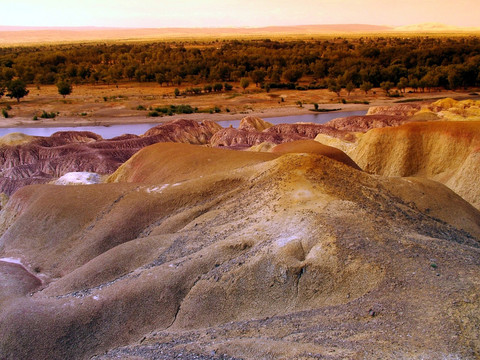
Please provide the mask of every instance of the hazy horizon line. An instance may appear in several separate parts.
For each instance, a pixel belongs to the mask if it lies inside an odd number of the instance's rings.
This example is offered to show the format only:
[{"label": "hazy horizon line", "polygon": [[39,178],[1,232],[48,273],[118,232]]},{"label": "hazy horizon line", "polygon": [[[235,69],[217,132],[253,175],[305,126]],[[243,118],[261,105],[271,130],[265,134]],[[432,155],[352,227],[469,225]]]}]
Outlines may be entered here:
[{"label": "hazy horizon line", "polygon": [[422,23],[415,23],[400,25],[381,24],[359,23],[314,23],[308,24],[282,25],[246,26],[178,26],[174,27],[170,26],[160,27],[154,27],[148,26],[144,27],[132,26],[106,26],[96,25],[74,26],[40,26],[18,25],[0,25],[0,31],[44,30],[63,29],[76,30],[74,29],[86,30],[84,29],[113,30],[132,29],[145,30],[168,29],[253,29],[276,28],[291,28],[331,26],[361,26],[390,28],[392,29],[411,26],[430,25],[453,28],[464,29],[476,28],[480,26],[460,26],[437,22],[424,22]]}]

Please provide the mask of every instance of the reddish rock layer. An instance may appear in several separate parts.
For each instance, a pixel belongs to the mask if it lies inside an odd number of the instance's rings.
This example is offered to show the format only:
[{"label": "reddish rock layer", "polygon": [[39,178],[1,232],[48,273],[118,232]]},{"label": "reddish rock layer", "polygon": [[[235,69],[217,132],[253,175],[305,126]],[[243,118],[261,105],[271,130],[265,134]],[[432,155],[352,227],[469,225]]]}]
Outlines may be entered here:
[{"label": "reddish rock layer", "polygon": [[49,137],[34,137],[32,141],[21,145],[7,146],[0,147],[0,167],[2,168],[0,180],[0,191],[10,195],[25,184],[40,183],[45,183],[66,173],[79,171],[94,172],[101,174],[111,174],[141,148],[159,142],[177,142],[199,144],[204,144],[208,143],[212,135],[222,127],[215,122],[207,121],[201,123],[191,120],[175,120],[155,127],[142,136],[130,135],[123,135],[106,141],[99,135],[89,132],[58,132]]},{"label": "reddish rock layer", "polygon": [[405,123],[409,121],[408,117],[399,115],[367,115],[365,116],[353,116],[341,118],[334,119],[326,123],[325,125],[336,129],[341,130],[353,132],[365,132],[371,129],[376,128],[390,127],[394,126],[398,126]]},{"label": "reddish rock layer", "polygon": [[220,130],[211,137],[210,144],[215,147],[249,147],[266,142],[277,144],[299,140],[314,139],[319,133],[326,134],[331,136],[343,138],[347,140],[352,136],[348,131],[340,130],[328,126],[316,124],[279,124],[266,129],[262,131],[250,130],[245,130],[230,128]]},{"label": "reddish rock layer", "polygon": [[421,106],[418,104],[400,104],[402,105],[386,106],[378,106],[370,107],[368,111],[367,115],[382,115],[397,116],[401,116],[408,117],[413,115],[421,109]]}]

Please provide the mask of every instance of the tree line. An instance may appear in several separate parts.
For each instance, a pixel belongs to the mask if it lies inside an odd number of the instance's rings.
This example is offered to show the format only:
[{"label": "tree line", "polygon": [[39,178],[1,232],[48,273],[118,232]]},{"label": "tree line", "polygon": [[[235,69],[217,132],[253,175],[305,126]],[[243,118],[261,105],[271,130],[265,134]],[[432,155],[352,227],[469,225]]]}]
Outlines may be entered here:
[{"label": "tree line", "polygon": [[[78,44],[0,48],[0,91],[4,90],[14,81],[19,80],[27,84],[64,84],[115,84],[121,82],[156,82],[162,86],[166,85],[177,86],[183,84],[212,84],[212,88],[231,82],[248,81],[267,90],[274,88],[328,88],[338,93],[343,87],[349,92],[358,87],[367,92],[374,87],[383,87],[387,92],[394,87],[403,92],[407,87],[422,91],[434,88],[453,89],[480,86],[480,38],[472,36],[460,38],[434,38],[430,37],[396,38],[384,38],[380,37],[351,39],[337,38],[326,40],[292,41],[254,40],[225,40],[209,42],[164,42],[117,44]],[[190,91],[195,92],[199,87],[193,86]],[[209,91],[209,85],[201,91]]]}]

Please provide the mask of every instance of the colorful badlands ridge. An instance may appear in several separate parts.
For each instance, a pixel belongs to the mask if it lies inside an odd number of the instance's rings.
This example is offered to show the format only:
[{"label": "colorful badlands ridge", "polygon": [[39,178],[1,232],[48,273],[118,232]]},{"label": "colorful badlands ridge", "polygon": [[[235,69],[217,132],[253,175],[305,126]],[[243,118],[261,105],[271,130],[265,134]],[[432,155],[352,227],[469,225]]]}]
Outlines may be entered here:
[{"label": "colorful badlands ridge", "polygon": [[[0,213],[0,357],[10,359],[118,358],[135,359],[260,359],[399,359],[478,358],[480,354],[480,242],[480,219],[477,184],[479,123],[474,119],[479,103],[444,100],[423,108],[413,105],[373,110],[364,118],[338,119],[324,125],[301,124],[271,126],[260,119],[245,119],[240,129],[223,129],[212,122],[197,123],[180,120],[156,127],[142,137],[126,136],[107,141],[89,133],[63,133],[47,138],[12,136],[2,139],[3,191],[11,195]],[[85,186],[65,186],[46,184],[23,186],[30,182],[51,182],[71,171],[100,173],[104,183]],[[70,181],[89,177],[77,174],[65,176]]]}]

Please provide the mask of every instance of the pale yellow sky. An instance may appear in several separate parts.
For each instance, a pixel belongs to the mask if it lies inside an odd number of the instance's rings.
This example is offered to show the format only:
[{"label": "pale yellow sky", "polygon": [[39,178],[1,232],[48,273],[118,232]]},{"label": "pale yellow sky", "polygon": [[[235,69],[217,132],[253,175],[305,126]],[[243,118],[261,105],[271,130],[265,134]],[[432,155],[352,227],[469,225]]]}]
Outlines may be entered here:
[{"label": "pale yellow sky", "polygon": [[348,24],[407,25],[428,22],[436,22],[459,26],[480,26],[480,0],[295,0],[142,0],[138,2],[127,0],[0,0],[0,26],[94,26],[121,27],[232,27],[245,26],[258,27],[274,25],[329,24]]}]

